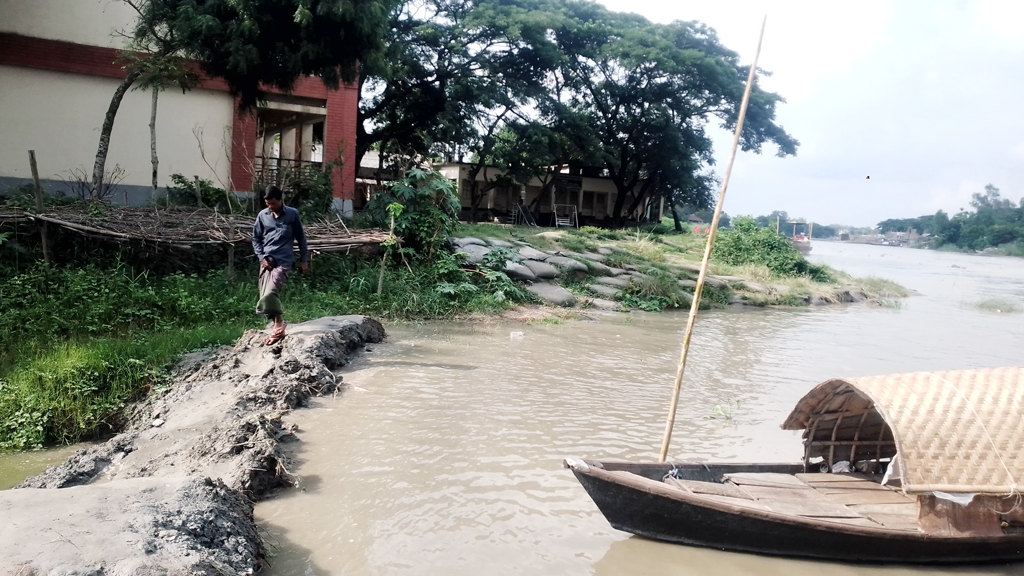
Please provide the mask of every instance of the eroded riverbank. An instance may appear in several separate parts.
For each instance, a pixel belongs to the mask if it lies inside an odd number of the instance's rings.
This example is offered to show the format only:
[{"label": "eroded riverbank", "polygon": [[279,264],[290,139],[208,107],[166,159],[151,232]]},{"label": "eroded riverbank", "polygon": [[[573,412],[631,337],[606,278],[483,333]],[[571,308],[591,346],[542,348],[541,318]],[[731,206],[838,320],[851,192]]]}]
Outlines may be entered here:
[{"label": "eroded riverbank", "polygon": [[353,316],[325,318],[292,326],[286,339],[269,348],[259,344],[265,335],[258,331],[247,332],[234,347],[198,360],[173,383],[169,393],[138,407],[134,425],[109,441],[80,450],[62,464],[23,482],[18,489],[0,492],[0,565],[10,573],[141,574],[252,574],[263,566],[264,550],[252,518],[252,503],[270,490],[296,483],[282,445],[294,439],[293,431],[282,424],[282,417],[314,396],[336,391],[342,378],[336,372],[366,345],[384,340],[383,326],[371,318]]}]

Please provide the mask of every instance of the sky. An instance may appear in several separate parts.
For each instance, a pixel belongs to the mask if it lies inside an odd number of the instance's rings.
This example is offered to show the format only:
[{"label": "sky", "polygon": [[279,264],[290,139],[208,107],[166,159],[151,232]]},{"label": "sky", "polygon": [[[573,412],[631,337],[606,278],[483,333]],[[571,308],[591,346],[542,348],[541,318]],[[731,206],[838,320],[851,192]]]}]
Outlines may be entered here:
[{"label": "sky", "polygon": [[[773,144],[758,154],[740,152],[735,163],[724,208],[729,215],[760,215],[779,210],[820,223],[871,226],[885,219],[915,217],[943,210],[951,214],[970,207],[971,194],[991,183],[1015,203],[1024,197],[1024,32],[1024,0],[862,0],[855,3],[796,0],[598,0],[610,10],[639,13],[652,21],[697,20],[715,28],[723,45],[739,53],[744,64],[753,61],[762,17],[768,16],[759,67],[773,74],[758,79],[763,87],[787,99],[777,108],[777,122],[801,143],[796,157],[777,158]],[[716,172],[720,177],[727,164],[732,134],[716,129]]]}]

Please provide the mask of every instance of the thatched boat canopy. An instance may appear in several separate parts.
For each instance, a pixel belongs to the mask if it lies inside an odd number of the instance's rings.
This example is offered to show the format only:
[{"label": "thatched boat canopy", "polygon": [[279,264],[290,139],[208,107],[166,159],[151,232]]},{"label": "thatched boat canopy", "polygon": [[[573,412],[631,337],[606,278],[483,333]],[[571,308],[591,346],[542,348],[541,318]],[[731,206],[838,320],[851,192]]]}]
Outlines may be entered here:
[{"label": "thatched boat canopy", "polygon": [[1005,368],[901,374],[873,377],[833,379],[818,385],[800,400],[781,428],[789,430],[804,430],[805,464],[810,458],[821,457],[830,465],[838,461],[877,461],[899,455],[903,489],[911,495],[935,491],[958,493],[1015,494],[1021,489],[1017,482],[1024,478],[1024,368]]}]

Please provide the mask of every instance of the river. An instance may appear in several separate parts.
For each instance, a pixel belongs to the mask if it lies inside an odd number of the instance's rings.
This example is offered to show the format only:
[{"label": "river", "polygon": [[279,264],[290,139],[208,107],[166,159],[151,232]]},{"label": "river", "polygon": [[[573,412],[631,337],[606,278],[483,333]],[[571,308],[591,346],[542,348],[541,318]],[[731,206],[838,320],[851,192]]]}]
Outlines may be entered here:
[{"label": "river", "polygon": [[[933,573],[939,570],[797,561],[661,544],[612,530],[560,459],[567,456],[653,460],[657,454],[686,313],[593,314],[591,319],[557,324],[427,324],[390,326],[388,343],[376,347],[346,371],[347,391],[289,416],[300,428],[296,470],[304,487],[257,504],[256,513],[273,551],[271,575],[680,574],[892,575]],[[1016,365],[1024,345],[1023,315],[994,309],[1024,306],[1024,260],[861,245],[817,242],[810,258],[857,275],[886,277],[918,292],[893,309],[860,304],[813,308],[756,310],[737,308],[704,312],[698,320],[670,457],[675,460],[796,461],[802,452],[799,434],[778,428],[797,399],[814,385],[830,377]],[[942,569],[951,574],[1024,574],[1024,566]]]}]

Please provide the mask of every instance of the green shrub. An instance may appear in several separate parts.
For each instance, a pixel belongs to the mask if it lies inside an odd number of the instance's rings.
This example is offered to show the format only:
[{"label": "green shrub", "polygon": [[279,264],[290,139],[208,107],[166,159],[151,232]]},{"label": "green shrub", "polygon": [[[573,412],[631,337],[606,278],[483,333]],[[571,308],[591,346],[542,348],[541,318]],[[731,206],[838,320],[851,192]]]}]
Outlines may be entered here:
[{"label": "green shrub", "polygon": [[167,186],[167,197],[165,203],[172,205],[197,207],[201,202],[204,207],[217,209],[222,212],[242,212],[242,207],[237,197],[221,188],[214,186],[212,180],[198,180],[199,194],[197,199],[196,189],[197,185],[196,181],[181,174],[171,174],[172,185]]},{"label": "green shrub", "polygon": [[758,227],[751,217],[736,217],[731,230],[723,230],[716,239],[713,254],[714,260],[731,265],[757,264],[767,266],[773,273],[783,277],[804,275],[820,282],[831,282],[832,279],[824,267],[808,263],[786,238],[780,236],[770,229]]},{"label": "green shrub", "polygon": [[411,169],[402,180],[392,183],[386,191],[376,196],[366,205],[365,212],[373,225],[388,231],[391,225],[391,214],[388,207],[395,203],[402,205],[401,214],[395,218],[395,234],[403,239],[405,247],[415,250],[424,257],[431,257],[447,236],[457,228],[460,205],[455,189],[455,184],[436,171]]}]

